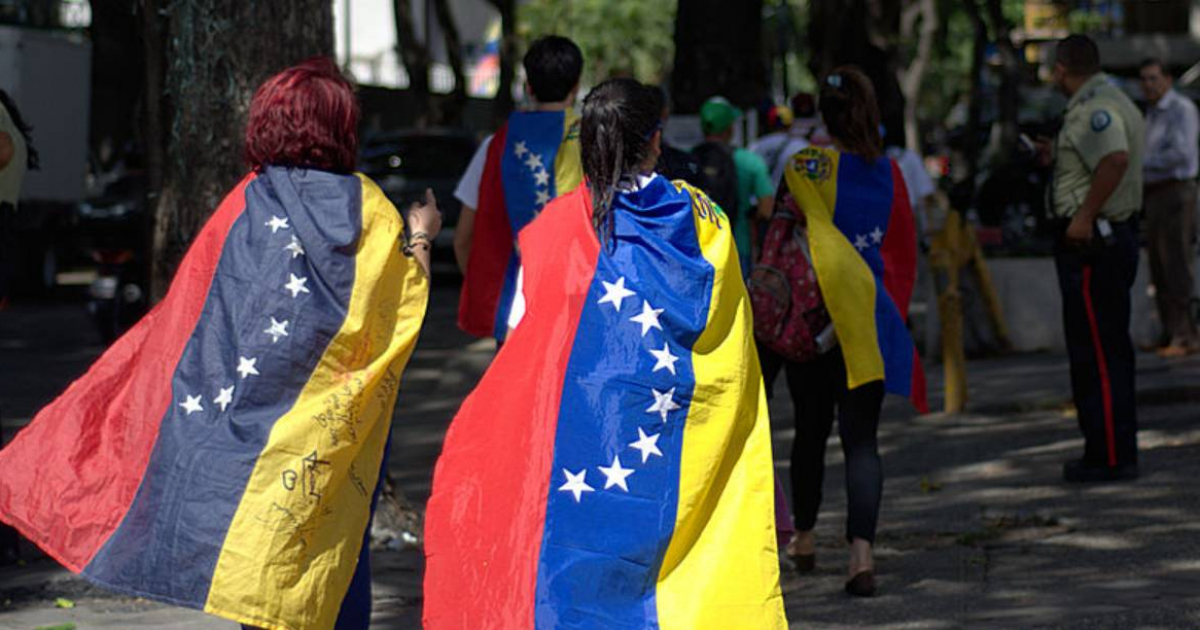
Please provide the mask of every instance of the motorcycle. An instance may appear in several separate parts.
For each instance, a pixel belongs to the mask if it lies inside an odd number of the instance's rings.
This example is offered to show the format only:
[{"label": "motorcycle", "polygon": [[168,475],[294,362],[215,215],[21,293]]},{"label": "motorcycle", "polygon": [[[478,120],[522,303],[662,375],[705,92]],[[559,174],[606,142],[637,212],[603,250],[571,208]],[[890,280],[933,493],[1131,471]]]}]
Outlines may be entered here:
[{"label": "motorcycle", "polygon": [[110,344],[131,327],[145,314],[148,304],[141,251],[144,247],[144,181],[140,175],[128,175],[109,184],[102,194],[81,204],[78,209],[79,223],[89,243],[89,254],[96,267],[96,276],[89,287],[87,307],[97,331],[105,344]]}]

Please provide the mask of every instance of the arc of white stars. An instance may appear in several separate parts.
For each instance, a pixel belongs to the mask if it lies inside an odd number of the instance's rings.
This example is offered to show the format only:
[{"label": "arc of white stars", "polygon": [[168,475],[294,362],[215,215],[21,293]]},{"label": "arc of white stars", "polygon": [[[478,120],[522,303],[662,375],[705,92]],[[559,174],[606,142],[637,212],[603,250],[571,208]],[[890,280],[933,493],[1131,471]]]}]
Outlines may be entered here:
[{"label": "arc of white stars", "polygon": [[559,490],[573,493],[576,503],[580,502],[583,492],[591,492],[595,490],[585,482],[587,469],[582,470],[578,473],[572,473],[567,468],[561,469],[567,478],[567,482],[560,486]]},{"label": "arc of white stars", "polygon": [[264,224],[270,228],[273,235],[280,229],[290,229],[288,218],[272,215],[272,218]]},{"label": "arc of white stars", "polygon": [[222,413],[226,410],[227,406],[232,402],[232,396],[235,388],[233,385],[226,388],[220,388],[218,396],[214,399],[214,403],[220,405]]},{"label": "arc of white stars", "polygon": [[288,336],[287,327],[290,321],[286,320],[281,322],[276,320],[274,317],[270,317],[271,323],[269,328],[263,331],[266,334],[271,335],[273,343],[277,343],[280,338]]},{"label": "arc of white stars", "polygon": [[872,241],[876,244],[881,244],[884,236],[884,233],[877,225],[874,230],[870,234]]},{"label": "arc of white stars", "polygon": [[657,446],[657,442],[661,434],[647,435],[641,427],[638,427],[639,439],[629,444],[629,446],[641,452],[643,465],[651,455],[662,456],[662,453]]},{"label": "arc of white stars", "polygon": [[537,153],[530,152],[529,157],[525,161],[526,166],[531,169],[536,170],[544,168],[541,157]]},{"label": "arc of white stars", "polygon": [[528,150],[525,141],[520,141],[514,144],[514,152],[517,157],[520,157],[529,151]]},{"label": "arc of white stars", "polygon": [[550,196],[548,191],[540,190],[536,194],[536,204],[540,206],[547,204],[550,200]]},{"label": "arc of white stars", "polygon": [[626,492],[629,491],[626,480],[629,476],[633,474],[634,469],[628,468],[623,468],[619,460],[619,456],[614,456],[612,465],[608,467],[600,466],[598,468],[606,477],[604,488],[605,490],[616,485]]},{"label": "arc of white stars", "polygon": [[855,236],[855,241],[854,245],[857,250],[862,251],[866,249],[870,246],[868,240],[868,236],[863,234],[859,234]]},{"label": "arc of white stars", "polygon": [[257,358],[239,357],[239,363],[236,369],[242,379],[252,375],[256,376],[260,374],[256,367]]},{"label": "arc of white stars", "polygon": [[184,410],[188,416],[195,412],[203,411],[203,408],[201,404],[202,397],[199,395],[193,396],[185,396],[185,401],[180,403],[179,406],[184,409]]},{"label": "arc of white stars", "polygon": [[305,255],[305,251],[299,239],[294,235],[292,235],[290,243],[283,248],[292,253],[292,258],[294,259],[300,256]]},{"label": "arc of white stars", "polygon": [[629,320],[642,325],[641,333],[643,337],[653,328],[663,330],[659,320],[659,315],[662,314],[664,309],[653,309],[647,300],[643,300],[642,312]]},{"label": "arc of white stars", "polygon": [[305,277],[297,277],[296,275],[289,273],[290,278],[289,282],[285,285],[285,289],[291,292],[294,299],[301,293],[310,293],[310,291],[305,285],[308,279]]},{"label": "arc of white stars", "polygon": [[602,281],[605,291],[605,295],[601,297],[598,304],[612,303],[616,309],[619,313],[624,298],[636,295],[634,291],[626,289],[625,284],[625,279],[623,276],[618,278],[617,283],[610,283],[606,281]]},{"label": "arc of white stars", "polygon": [[650,407],[646,409],[646,413],[659,413],[663,422],[666,422],[669,412],[680,409],[680,406],[672,400],[676,389],[672,388],[664,393],[652,388],[652,391],[655,401]]},{"label": "arc of white stars", "polygon": [[676,375],[675,363],[679,358],[671,353],[668,342],[664,342],[664,347],[660,350],[648,350],[657,360],[652,372],[656,372],[662,369],[667,369],[672,375]]},{"label": "arc of white stars", "polygon": [[534,176],[535,180],[537,186],[548,186],[549,180],[549,173],[544,168],[535,172]]}]

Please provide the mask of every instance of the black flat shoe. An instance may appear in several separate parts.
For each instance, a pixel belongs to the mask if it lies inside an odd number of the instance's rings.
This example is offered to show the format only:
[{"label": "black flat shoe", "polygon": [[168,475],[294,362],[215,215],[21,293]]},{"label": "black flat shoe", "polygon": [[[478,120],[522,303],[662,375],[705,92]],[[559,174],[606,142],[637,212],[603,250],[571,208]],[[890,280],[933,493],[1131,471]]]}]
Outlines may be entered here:
[{"label": "black flat shoe", "polygon": [[1097,465],[1088,463],[1081,460],[1073,460],[1065,463],[1063,469],[1063,476],[1065,481],[1073,483],[1085,483],[1123,481],[1136,479],[1139,475],[1139,470],[1137,464],[1123,464],[1115,466]]},{"label": "black flat shoe", "polygon": [[845,583],[845,591],[851,595],[861,597],[871,597],[875,595],[876,589],[873,573],[870,569],[858,573],[850,580]]}]

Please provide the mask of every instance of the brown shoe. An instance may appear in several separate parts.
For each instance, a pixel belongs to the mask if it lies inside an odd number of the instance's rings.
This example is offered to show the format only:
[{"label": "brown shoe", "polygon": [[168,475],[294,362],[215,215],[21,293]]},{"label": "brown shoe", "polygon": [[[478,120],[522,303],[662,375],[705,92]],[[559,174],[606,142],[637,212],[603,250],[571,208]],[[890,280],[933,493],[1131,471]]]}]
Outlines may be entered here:
[{"label": "brown shoe", "polygon": [[1157,352],[1158,356],[1162,358],[1182,358],[1194,353],[1198,350],[1194,346],[1181,344],[1172,344],[1161,348]]},{"label": "brown shoe", "polygon": [[850,580],[845,583],[845,591],[851,595],[861,597],[871,597],[875,595],[876,588],[872,570],[867,570],[858,573]]},{"label": "brown shoe", "polygon": [[789,560],[791,561],[796,571],[802,573],[812,573],[815,569],[815,553],[813,554],[804,554],[788,555]]},{"label": "brown shoe", "polygon": [[811,572],[815,570],[815,552],[809,553],[798,552],[795,537],[787,546],[785,552],[787,557],[792,563],[797,571],[803,573]]}]

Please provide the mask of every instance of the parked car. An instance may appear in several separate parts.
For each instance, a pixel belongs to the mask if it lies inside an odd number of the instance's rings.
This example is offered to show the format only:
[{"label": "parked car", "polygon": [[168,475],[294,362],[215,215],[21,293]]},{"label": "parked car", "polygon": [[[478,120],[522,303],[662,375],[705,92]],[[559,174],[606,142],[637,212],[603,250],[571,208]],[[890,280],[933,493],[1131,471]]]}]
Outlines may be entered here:
[{"label": "parked car", "polygon": [[375,134],[367,137],[360,148],[360,170],[376,182],[396,207],[403,212],[413,203],[423,200],[425,188],[432,188],[443,216],[443,230],[434,245],[435,249],[452,251],[453,235],[461,207],[453,193],[458,181],[467,168],[477,146],[474,136],[466,131],[453,129],[430,129],[426,130],[405,130]]}]

